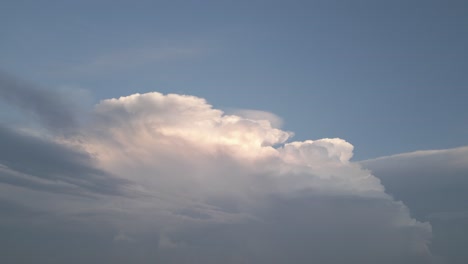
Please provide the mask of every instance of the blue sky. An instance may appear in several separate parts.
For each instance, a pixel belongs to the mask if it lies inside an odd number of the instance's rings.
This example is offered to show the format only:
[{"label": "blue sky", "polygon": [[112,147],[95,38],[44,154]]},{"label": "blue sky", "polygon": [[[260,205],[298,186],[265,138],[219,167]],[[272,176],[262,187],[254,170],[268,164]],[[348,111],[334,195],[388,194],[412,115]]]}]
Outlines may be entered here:
[{"label": "blue sky", "polygon": [[89,90],[95,100],[126,95],[136,92],[159,91],[165,93],[185,93],[203,97],[220,109],[243,108],[270,111],[285,119],[285,129],[294,131],[298,140],[332,137],[342,137],[353,143],[357,160],[416,150],[456,147],[468,144],[468,73],[468,39],[466,29],[468,22],[466,1],[141,1],[3,1],[0,17],[0,69],[46,87],[77,87]]},{"label": "blue sky", "polygon": [[0,262],[20,264],[39,263],[188,263],[244,263],[267,264],[302,263],[467,264],[468,224],[468,15],[468,1],[359,1],[65,1],[38,1],[4,0],[0,6],[0,244]]}]

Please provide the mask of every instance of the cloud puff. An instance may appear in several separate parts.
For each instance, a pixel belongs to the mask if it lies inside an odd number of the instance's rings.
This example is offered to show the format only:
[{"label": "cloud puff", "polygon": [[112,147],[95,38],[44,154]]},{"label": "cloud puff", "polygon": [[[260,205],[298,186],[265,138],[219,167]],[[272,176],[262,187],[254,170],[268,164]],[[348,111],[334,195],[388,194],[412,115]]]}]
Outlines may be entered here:
[{"label": "cloud puff", "polygon": [[[60,144],[81,149],[86,152],[100,170],[106,171],[106,177],[130,183],[123,190],[123,195],[107,195],[98,188],[94,191],[100,195],[91,202],[64,197],[53,203],[63,213],[52,217],[57,224],[54,228],[44,223],[43,230],[58,230],[57,226],[63,227],[59,233],[74,235],[82,231],[93,233],[94,240],[80,236],[78,241],[87,241],[103,251],[91,255],[89,249],[74,249],[89,262],[109,261],[120,252],[128,252],[120,263],[137,259],[141,263],[303,263],[432,263],[432,257],[427,247],[431,236],[431,226],[411,218],[407,207],[386,194],[380,181],[360,165],[350,162],[354,146],[341,139],[323,139],[300,142],[287,142],[293,133],[277,128],[269,119],[225,114],[198,97],[172,94],[149,93],[105,100],[96,105],[89,124],[83,127],[78,136],[61,139]],[[50,200],[56,195],[43,191],[48,198],[42,202],[16,197],[39,197],[43,194],[30,190],[10,190],[1,196],[38,210],[51,211]],[[119,243],[125,240],[123,233],[133,243]],[[57,259],[64,260],[67,254],[58,254]],[[15,228],[22,227],[9,223]],[[71,221],[73,226],[65,225]]]},{"label": "cloud puff", "polygon": [[237,109],[233,110],[230,110],[231,114],[239,116],[246,119],[261,120],[268,120],[274,128],[281,128],[283,124],[283,119],[280,117],[272,113],[264,111],[259,110],[245,109]]}]

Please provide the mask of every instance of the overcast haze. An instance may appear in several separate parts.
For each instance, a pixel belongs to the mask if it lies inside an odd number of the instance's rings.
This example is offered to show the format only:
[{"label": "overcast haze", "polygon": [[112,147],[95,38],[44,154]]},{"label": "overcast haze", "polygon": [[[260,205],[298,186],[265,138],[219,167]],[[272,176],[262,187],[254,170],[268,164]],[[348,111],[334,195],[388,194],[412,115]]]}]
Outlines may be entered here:
[{"label": "overcast haze", "polygon": [[0,10],[0,237],[0,263],[412,263],[467,264],[468,222],[468,62],[467,3],[461,1],[58,1],[3,1]]}]

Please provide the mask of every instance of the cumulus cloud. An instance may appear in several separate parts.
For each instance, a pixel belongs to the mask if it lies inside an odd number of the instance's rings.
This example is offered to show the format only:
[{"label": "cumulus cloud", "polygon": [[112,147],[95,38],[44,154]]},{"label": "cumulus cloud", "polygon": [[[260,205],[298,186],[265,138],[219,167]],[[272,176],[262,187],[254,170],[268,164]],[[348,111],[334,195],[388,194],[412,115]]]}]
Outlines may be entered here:
[{"label": "cumulus cloud", "polygon": [[[56,234],[75,235],[81,231],[92,235],[88,237],[78,236],[78,240],[100,249],[98,254],[87,248],[74,248],[73,257],[80,251],[81,260],[96,263],[103,261],[150,263],[415,263],[432,263],[433,259],[428,247],[431,236],[431,225],[412,219],[408,208],[388,195],[380,181],[359,164],[351,162],[353,146],[344,140],[336,138],[289,142],[292,133],[280,129],[270,118],[231,114],[215,109],[202,98],[173,94],[165,95],[155,92],[105,100],[96,105],[88,124],[80,128],[80,133],[56,142],[70,148],[79,149],[92,159],[93,165],[105,172],[105,179],[127,182],[120,195],[110,195],[95,187],[96,197],[79,199],[50,192],[46,189],[22,188],[7,182],[0,186],[4,190],[0,196],[24,207],[47,212],[56,224],[52,226],[43,222],[35,225]],[[13,229],[22,229],[21,224],[3,223]],[[56,255],[57,263],[66,259],[67,253]],[[71,159],[65,155],[60,163],[66,164]],[[22,258],[13,253],[8,256],[14,260]],[[24,197],[43,197],[40,201]],[[13,159],[21,162],[21,155]],[[68,242],[70,248],[76,244]]]}]

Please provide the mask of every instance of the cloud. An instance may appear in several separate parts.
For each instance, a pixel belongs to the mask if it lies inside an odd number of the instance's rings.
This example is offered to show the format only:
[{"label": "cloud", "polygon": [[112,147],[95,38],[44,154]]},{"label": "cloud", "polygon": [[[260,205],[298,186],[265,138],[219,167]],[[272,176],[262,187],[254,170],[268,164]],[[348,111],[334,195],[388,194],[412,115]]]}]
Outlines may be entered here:
[{"label": "cloud", "polygon": [[126,181],[116,179],[108,176],[104,171],[96,167],[88,153],[67,146],[47,139],[31,135],[12,129],[0,126],[0,146],[2,146],[0,153],[0,182],[22,187],[53,192],[59,192],[71,194],[83,194],[85,190],[106,194],[117,193],[119,188]]},{"label": "cloud", "polygon": [[420,219],[430,221],[434,229],[434,238],[431,248],[434,253],[444,258],[447,263],[465,263],[468,256],[462,245],[468,244],[468,211],[466,206],[468,202],[468,146],[452,149],[420,151],[378,158],[361,162],[363,166],[372,170],[375,175],[381,179],[387,190],[391,194],[397,199],[402,201],[410,207],[413,215]]},{"label": "cloud", "polygon": [[70,103],[58,94],[46,89],[41,89],[33,85],[4,73],[0,72],[0,99],[29,113],[34,115],[49,129],[53,131],[64,132],[72,130],[76,128],[77,122]]},{"label": "cloud", "polygon": [[238,109],[230,111],[230,114],[236,115],[246,119],[259,120],[266,120],[270,122],[272,126],[273,127],[277,128],[281,128],[283,124],[283,119],[280,117],[272,113],[264,111],[259,110],[245,109]]},{"label": "cloud", "polygon": [[[468,184],[468,147],[462,147],[453,149],[420,151],[378,158],[361,162],[362,165],[374,171],[379,178],[383,181],[389,192],[398,198],[408,202],[414,214],[423,219],[432,214],[455,210],[462,208],[468,201],[465,189]],[[417,189],[419,194],[416,198],[413,192]]]},{"label": "cloud", "polygon": [[[91,263],[114,261],[118,263],[132,262],[145,263],[349,263],[432,263],[433,258],[427,247],[431,238],[431,225],[412,219],[408,208],[388,195],[380,181],[359,164],[350,162],[354,146],[342,139],[330,138],[300,142],[287,142],[293,133],[277,128],[268,118],[231,114],[215,109],[203,99],[192,96],[172,94],[165,95],[155,92],[105,100],[96,105],[88,123],[82,126],[78,135],[62,138],[53,145],[59,154],[65,146],[74,150],[57,156],[57,165],[48,164],[43,168],[37,165],[31,169],[44,173],[40,177],[49,179],[56,170],[73,171],[81,159],[104,173],[97,178],[109,183],[122,181],[132,183],[118,193],[109,193],[92,177],[88,179],[98,187],[86,189],[96,195],[92,198],[75,198],[32,185],[28,188],[18,189],[19,185],[0,185],[0,200],[5,199],[46,214],[47,222],[34,219],[27,220],[28,226],[40,227],[39,235],[77,237],[75,242],[61,242],[66,251],[58,253],[42,247],[43,256],[55,252],[57,263],[72,256]],[[16,161],[25,160],[14,169],[23,173],[38,157],[20,153],[8,160],[9,168]],[[3,224],[14,230],[22,230],[23,225],[11,222]],[[21,264],[21,255],[9,253],[9,259]],[[84,176],[71,174],[66,181],[75,184],[73,180]],[[31,241],[35,241],[30,232],[18,232]],[[38,250],[32,242],[25,248],[34,252]],[[52,146],[36,143],[38,149],[48,149]],[[76,247],[77,242],[94,247]],[[57,243],[49,240],[51,249]],[[82,232],[90,237],[78,236]]]}]

